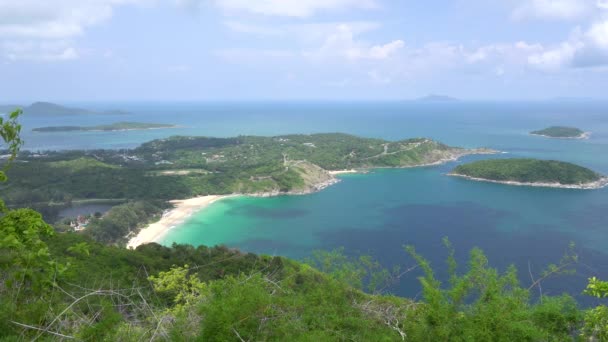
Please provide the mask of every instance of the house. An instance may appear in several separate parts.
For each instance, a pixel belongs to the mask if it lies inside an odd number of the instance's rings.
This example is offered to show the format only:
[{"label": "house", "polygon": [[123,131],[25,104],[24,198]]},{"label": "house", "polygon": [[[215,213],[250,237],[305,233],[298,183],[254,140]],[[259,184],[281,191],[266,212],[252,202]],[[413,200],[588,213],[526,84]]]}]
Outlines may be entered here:
[{"label": "house", "polygon": [[70,225],[74,230],[75,231],[84,231],[89,223],[89,218],[82,215],[79,215],[76,219],[76,220],[71,222]]}]

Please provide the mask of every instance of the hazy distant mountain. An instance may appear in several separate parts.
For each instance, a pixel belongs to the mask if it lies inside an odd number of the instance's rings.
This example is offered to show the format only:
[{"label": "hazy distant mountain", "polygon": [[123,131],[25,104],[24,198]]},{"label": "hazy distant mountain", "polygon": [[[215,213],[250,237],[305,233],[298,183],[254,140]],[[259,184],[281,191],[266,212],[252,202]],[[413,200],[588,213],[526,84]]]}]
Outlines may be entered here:
[{"label": "hazy distant mountain", "polygon": [[415,101],[420,102],[455,102],[459,101],[458,99],[451,97],[443,95],[438,95],[432,94],[427,96],[416,99]]},{"label": "hazy distant mountain", "polygon": [[58,116],[81,115],[91,115],[100,114],[119,115],[128,114],[128,113],[120,110],[104,111],[96,111],[79,108],[68,107],[48,102],[36,102],[28,106],[12,105],[0,105],[0,113],[8,113],[18,108],[22,108],[25,115],[48,116]]}]

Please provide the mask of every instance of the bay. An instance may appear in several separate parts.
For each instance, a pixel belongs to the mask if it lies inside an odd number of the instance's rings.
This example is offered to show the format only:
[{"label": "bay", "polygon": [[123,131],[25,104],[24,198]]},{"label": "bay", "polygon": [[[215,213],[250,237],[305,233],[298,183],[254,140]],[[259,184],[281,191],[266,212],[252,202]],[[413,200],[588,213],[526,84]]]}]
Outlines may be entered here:
[{"label": "bay", "polygon": [[[474,247],[482,248],[488,255],[491,265],[503,270],[512,263],[518,266],[522,280],[529,282],[528,267],[537,275],[551,262],[558,262],[570,243],[574,242],[581,261],[576,276],[564,276],[545,282],[545,293],[557,294],[566,291],[579,297],[589,276],[608,277],[608,189],[590,191],[520,187],[476,182],[445,176],[458,163],[489,157],[475,156],[441,166],[399,170],[374,170],[371,174],[341,176],[342,182],[319,193],[305,196],[285,196],[273,198],[232,198],[217,202],[171,231],[161,242],[167,246],[175,242],[209,246],[220,244],[252,252],[303,259],[314,250],[343,247],[351,255],[370,254],[387,266],[398,265],[410,266],[414,263],[403,250],[403,245],[412,245],[438,269],[440,277],[446,278],[444,262],[448,252],[442,246],[442,237],[448,237],[456,249],[458,260],[465,266],[468,251]],[[608,104],[599,102],[471,102],[436,104],[404,102],[326,103],[119,103],[77,104],[81,107],[107,109],[117,108],[131,112],[127,121],[179,124],[182,128],[162,130],[116,132],[40,133],[26,131],[35,126],[61,125],[67,118],[24,118],[26,149],[129,148],[149,140],[176,135],[234,136],[239,135],[273,135],[295,133],[341,132],[393,140],[414,137],[429,137],[454,146],[495,148],[507,153],[490,158],[524,157],[570,161],[608,175]],[[593,133],[589,140],[558,140],[528,135],[529,131],[552,125],[572,125]],[[415,271],[392,290],[395,294],[413,296],[420,292]],[[126,121],[124,117],[90,116],[69,119],[72,124],[87,125]]]}]

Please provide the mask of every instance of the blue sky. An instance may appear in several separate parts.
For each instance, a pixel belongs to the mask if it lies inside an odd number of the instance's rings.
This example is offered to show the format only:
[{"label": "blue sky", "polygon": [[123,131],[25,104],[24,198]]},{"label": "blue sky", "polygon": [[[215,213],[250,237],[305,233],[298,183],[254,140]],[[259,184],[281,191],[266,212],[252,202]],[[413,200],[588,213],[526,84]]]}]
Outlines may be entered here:
[{"label": "blue sky", "polygon": [[408,99],[432,93],[445,94],[466,99],[541,99],[559,96],[608,98],[608,0],[211,0],[0,0],[0,102],[48,101],[231,100],[281,100],[304,99],[357,100]]}]

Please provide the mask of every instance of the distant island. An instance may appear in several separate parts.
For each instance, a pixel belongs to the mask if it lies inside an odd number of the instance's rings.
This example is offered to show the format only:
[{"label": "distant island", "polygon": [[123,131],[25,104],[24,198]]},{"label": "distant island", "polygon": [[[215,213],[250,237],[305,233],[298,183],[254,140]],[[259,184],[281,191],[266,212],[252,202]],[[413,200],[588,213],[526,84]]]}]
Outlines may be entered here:
[{"label": "distant island", "polygon": [[586,168],[571,163],[549,160],[525,159],[494,159],[492,160],[484,160],[461,165],[455,168],[449,175],[462,177],[473,180],[484,181],[513,185],[547,187],[581,189],[596,189],[604,187],[608,184],[608,178]]},{"label": "distant island", "polygon": [[8,113],[18,108],[23,110],[24,115],[43,116],[61,116],[84,115],[125,115],[130,113],[120,110],[96,111],[79,108],[68,107],[53,103],[47,102],[36,102],[28,106],[16,105],[0,105],[0,113]]},{"label": "distant island", "polygon": [[176,125],[166,124],[147,123],[127,122],[120,122],[107,125],[87,126],[60,126],[42,127],[33,129],[33,131],[38,132],[59,132],[82,131],[114,131],[137,130],[159,129],[166,128],[173,128],[177,127]]},{"label": "distant island", "polygon": [[444,95],[440,95],[432,94],[427,96],[419,98],[414,101],[419,102],[433,102],[437,103],[450,102],[458,102],[459,100],[455,98]]},{"label": "distant island", "polygon": [[554,126],[541,130],[533,131],[529,134],[553,138],[572,139],[584,139],[589,137],[589,133],[585,132],[578,128],[573,127],[559,126]]}]

